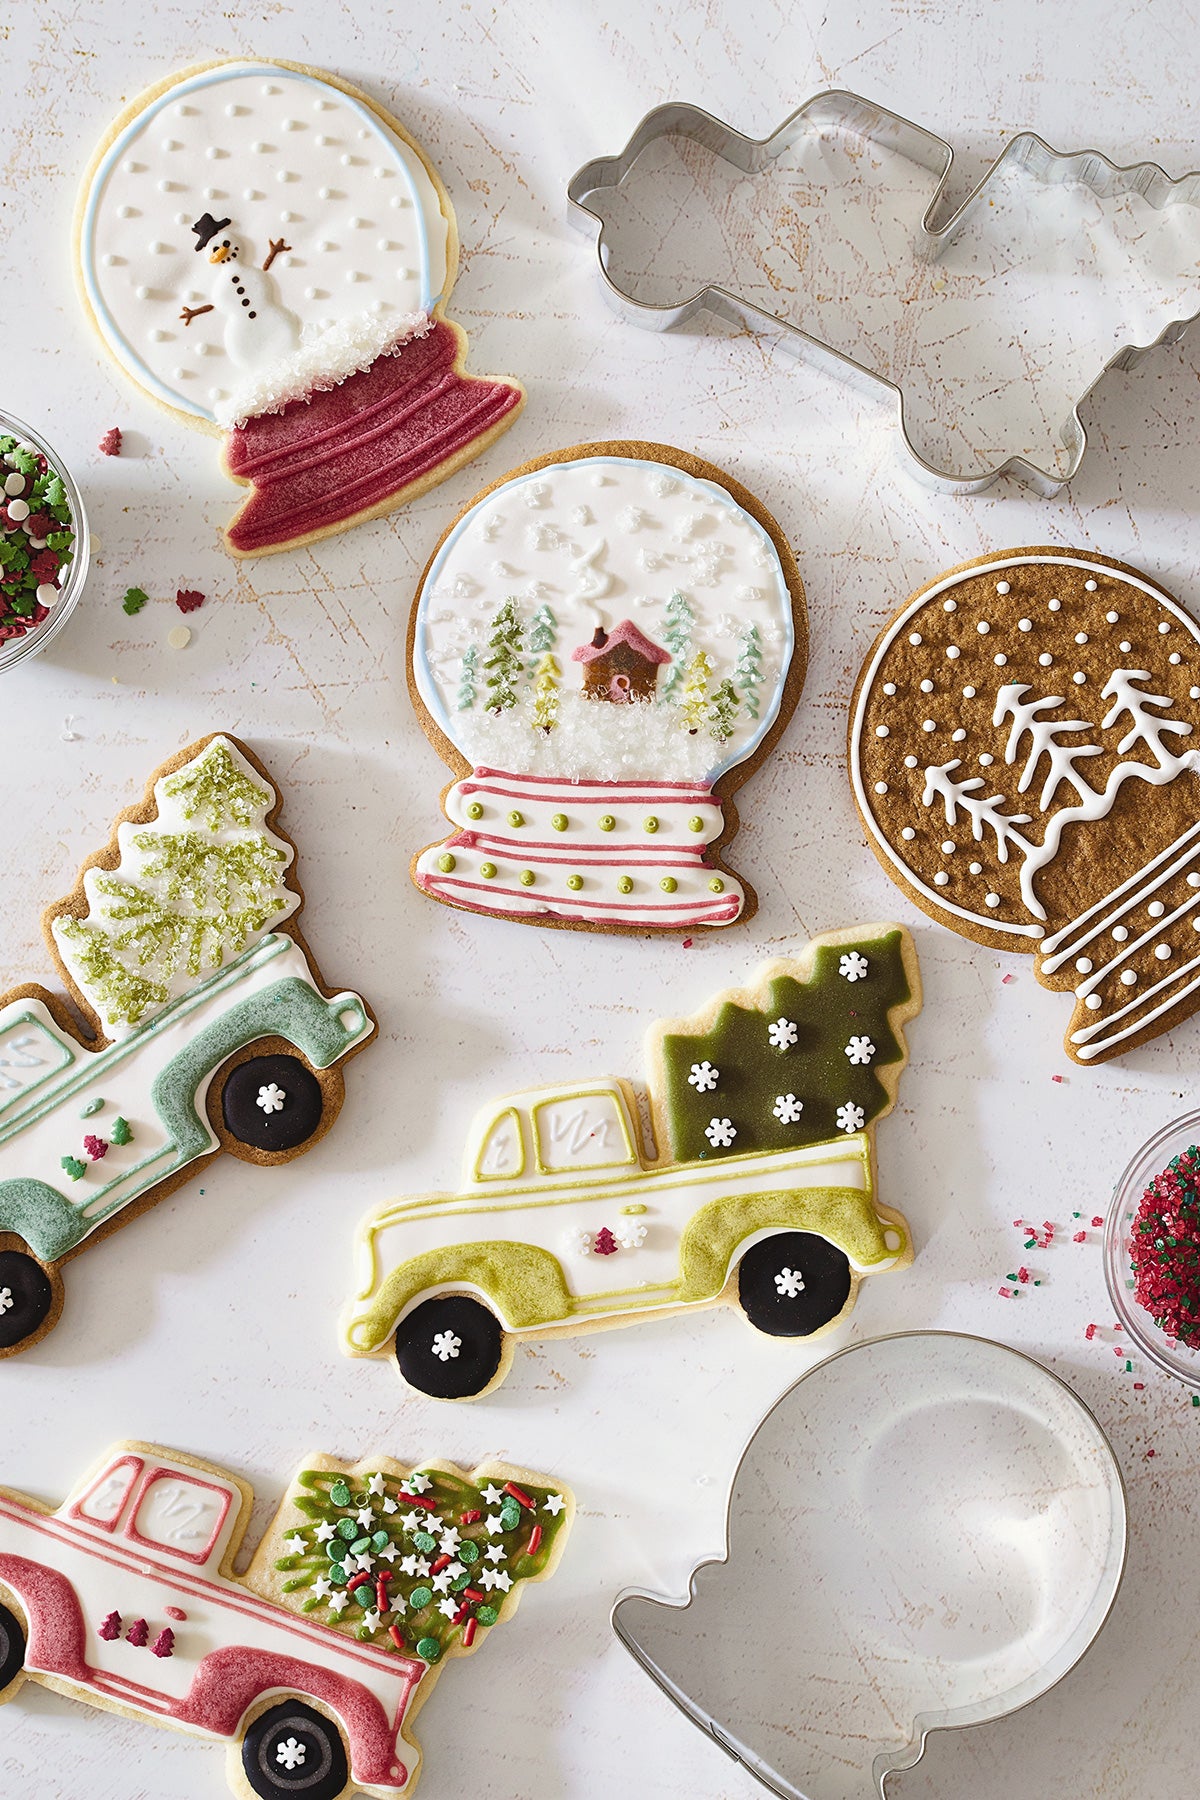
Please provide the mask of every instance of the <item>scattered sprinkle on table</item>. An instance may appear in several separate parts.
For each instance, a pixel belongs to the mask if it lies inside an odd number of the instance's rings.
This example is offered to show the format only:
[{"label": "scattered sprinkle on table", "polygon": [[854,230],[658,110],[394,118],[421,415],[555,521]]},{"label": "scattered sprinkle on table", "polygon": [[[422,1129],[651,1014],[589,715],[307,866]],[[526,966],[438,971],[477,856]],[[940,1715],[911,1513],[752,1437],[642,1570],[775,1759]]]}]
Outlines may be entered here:
[{"label": "scattered sprinkle on table", "polygon": [[176,604],[181,612],[187,614],[197,609],[204,603],[206,596],[198,590],[177,589]]},{"label": "scattered sprinkle on table", "polygon": [[192,636],[191,630],[183,625],[177,625],[168,633],[167,640],[168,646],[175,650],[180,650],[186,647],[190,643]]},{"label": "scattered sprinkle on table", "polygon": [[136,615],[148,603],[148,597],[144,590],[137,587],[131,587],[126,592],[122,601],[122,606],[125,613],[130,616]]},{"label": "scattered sprinkle on table", "polygon": [[99,444],[99,451],[106,456],[120,456],[122,449],[122,431],[115,426],[105,432]]}]

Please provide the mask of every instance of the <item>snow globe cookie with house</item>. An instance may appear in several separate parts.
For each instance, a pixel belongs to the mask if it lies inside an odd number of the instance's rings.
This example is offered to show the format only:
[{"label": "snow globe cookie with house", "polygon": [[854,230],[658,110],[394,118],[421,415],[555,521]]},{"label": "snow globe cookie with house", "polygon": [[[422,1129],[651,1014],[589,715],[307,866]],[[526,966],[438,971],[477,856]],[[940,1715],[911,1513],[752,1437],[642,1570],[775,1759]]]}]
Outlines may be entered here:
[{"label": "snow globe cookie with house", "polygon": [[135,100],[110,130],[85,178],[76,223],[77,268],[87,313],[110,354],[146,393],[193,423],[224,436],[224,467],[251,490],[224,536],[235,555],[265,554],[334,533],[395,507],[467,463],[513,421],[524,397],[519,383],[465,374],[466,336],[442,314],[457,270],[457,236],[449,198],[423,152],[395,120],[365,94],[320,71],[270,61],[212,63],[171,77]]},{"label": "snow globe cookie with house", "polygon": [[456,778],[442,797],[453,834],[416,854],[411,874],[423,893],[464,910],[547,925],[607,930],[656,931],[726,925],[751,914],[755,893],[720,857],[738,822],[728,797],[770,751],[790,718],[802,686],[808,647],[804,595],[792,553],[776,522],[738,482],[694,456],[658,444],[616,443],[581,446],[540,458],[480,494],[444,535],[422,577],[409,633],[410,688],[428,733]]}]

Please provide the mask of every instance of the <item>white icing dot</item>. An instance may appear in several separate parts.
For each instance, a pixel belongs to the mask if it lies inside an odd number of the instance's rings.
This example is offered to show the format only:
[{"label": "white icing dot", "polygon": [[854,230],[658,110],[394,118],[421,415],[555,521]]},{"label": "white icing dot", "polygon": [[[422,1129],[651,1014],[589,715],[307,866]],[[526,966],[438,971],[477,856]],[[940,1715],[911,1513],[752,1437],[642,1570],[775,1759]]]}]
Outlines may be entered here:
[{"label": "white icing dot", "polygon": [[173,372],[173,378],[179,381],[184,381],[190,377],[191,371],[184,367],[180,366],[175,368]]},{"label": "white icing dot", "polygon": [[973,685],[968,685],[963,688],[963,696],[968,699],[975,697],[976,689]]},{"label": "white icing dot", "polygon": [[1169,663],[1173,665],[1178,665],[1181,661],[1181,655],[1175,651],[1169,657]]},{"label": "white icing dot", "polygon": [[969,872],[973,875],[979,875],[982,871],[982,866],[978,861],[973,861],[969,866]]},{"label": "white icing dot", "polygon": [[304,289],[304,294],[306,299],[312,300],[324,297],[323,291],[316,287],[310,286]]},{"label": "white icing dot", "polygon": [[909,639],[910,645],[915,646],[920,646],[923,640],[920,633],[911,633]]},{"label": "white icing dot", "polygon": [[980,766],[989,767],[994,763],[994,757],[991,753],[985,752],[980,754],[978,761]]},{"label": "white icing dot", "polygon": [[1084,584],[1086,592],[1094,592],[1097,588],[1097,582],[1093,579],[1088,579]]},{"label": "white icing dot", "polygon": [[949,881],[949,876],[947,872],[943,870],[939,870],[934,876],[934,881],[936,885],[941,886],[947,885]]},{"label": "white icing dot", "polygon": [[1105,614],[1106,620],[1109,624],[1118,622],[1119,614],[1115,611],[1110,611]]},{"label": "white icing dot", "polygon": [[1156,918],[1162,916],[1165,910],[1164,902],[1159,901],[1152,901],[1147,908],[1149,916]]},{"label": "white icing dot", "polygon": [[168,153],[176,151],[182,147],[180,141],[169,137],[161,141],[163,151]]},{"label": "white icing dot", "polygon": [[1061,600],[1053,597],[1048,603],[1048,609],[1053,612],[1061,611]]},{"label": "white icing dot", "polygon": [[885,725],[880,725],[875,728],[875,735],[879,738],[885,738],[890,735],[889,728]]},{"label": "white icing dot", "polygon": [[1159,944],[1155,949],[1155,957],[1159,960],[1168,960],[1172,954],[1172,946],[1165,944]]},{"label": "white icing dot", "polygon": [[123,165],[124,172],[128,174],[135,174],[143,171],[144,165],[134,160],[127,160]]},{"label": "white icing dot", "polygon": [[225,110],[226,116],[233,117],[241,116],[247,109],[236,103],[231,103],[226,105]]},{"label": "white icing dot", "polygon": [[945,840],[941,845],[941,849],[943,853],[948,855],[954,853],[956,846],[954,842],[950,840]]},{"label": "white icing dot", "polygon": [[954,613],[957,609],[957,602],[951,598],[944,601],[943,608],[946,613]]},{"label": "white icing dot", "polygon": [[243,198],[248,201],[258,201],[265,197],[259,190],[248,188],[243,191]]},{"label": "white icing dot", "polygon": [[319,198],[323,200],[328,200],[335,197],[335,190],[328,187],[322,187],[318,192]]},{"label": "white icing dot", "polygon": [[977,630],[980,635],[987,635],[990,631],[990,624],[986,621],[980,621],[977,626]]},{"label": "white icing dot", "polygon": [[283,123],[284,130],[289,131],[296,131],[304,128],[304,122],[295,118],[288,118]]},{"label": "white icing dot", "polygon": [[345,273],[345,281],[352,284],[369,278],[361,271],[353,269],[348,269]]},{"label": "white icing dot", "polygon": [[1086,683],[1087,677],[1085,673],[1081,671],[1076,671],[1073,676],[1073,682],[1078,685]]},{"label": "white icing dot", "polygon": [[275,178],[278,183],[285,184],[299,179],[298,173],[283,167],[275,171]]},{"label": "white icing dot", "polygon": [[161,342],[167,340],[169,335],[166,331],[161,328],[153,328],[150,334],[152,341]]},{"label": "white icing dot", "polygon": [[272,96],[277,94],[281,91],[278,85],[273,83],[265,83],[260,91],[267,96]]},{"label": "white icing dot", "polygon": [[927,732],[934,732],[937,728],[936,722],[930,719],[927,719],[923,722],[922,729]]},{"label": "white icing dot", "polygon": [[996,666],[1005,666],[1007,663],[1007,656],[1003,653],[998,653],[994,658],[994,662]]},{"label": "white icing dot", "polygon": [[291,223],[296,221],[302,216],[291,210],[285,209],[280,212],[280,219],[282,223]]},{"label": "white icing dot", "polygon": [[1164,620],[1158,624],[1158,630],[1160,635],[1164,635],[1169,633],[1171,628],[1170,623]]},{"label": "white icing dot", "polygon": [[273,146],[263,141],[257,141],[251,146],[254,152],[260,154],[269,153],[273,150]]},{"label": "white icing dot", "polygon": [[1120,643],[1119,647],[1122,653],[1129,653],[1133,647],[1128,640],[1125,640]]},{"label": "white icing dot", "polygon": [[1112,929],[1111,935],[1115,942],[1123,942],[1127,940],[1129,935],[1128,928],[1118,925]]},{"label": "white icing dot", "polygon": [[1038,659],[1040,666],[1047,667],[1051,666],[1053,662],[1053,656],[1049,653],[1041,653]]},{"label": "white icing dot", "polygon": [[1189,691],[1189,697],[1194,700],[1200,699],[1200,687],[1192,686]]},{"label": "white icing dot", "polygon": [[990,893],[985,896],[985,904],[990,908],[997,908],[1000,904],[1000,896],[994,893]]},{"label": "white icing dot", "polygon": [[874,784],[874,791],[878,794],[882,795],[888,793],[888,786],[885,782],[879,781]]},{"label": "white icing dot", "polygon": [[918,767],[918,760],[916,756],[912,755],[907,755],[904,760],[904,767],[911,769]]},{"label": "white icing dot", "polygon": [[967,734],[965,729],[960,727],[955,729],[952,733],[952,742],[961,742],[966,739]]},{"label": "white icing dot", "polygon": [[107,253],[101,259],[104,267],[123,266],[125,259],[111,253]]},{"label": "white icing dot", "polygon": [[1078,645],[1082,645],[1088,643],[1088,633],[1080,632],[1075,635],[1074,641]]},{"label": "white icing dot", "polygon": [[1187,876],[1187,883],[1191,888],[1200,887],[1200,874],[1193,872]]},{"label": "white icing dot", "polygon": [[959,647],[951,645],[947,647],[945,653],[948,659],[955,660],[959,658],[961,653]]},{"label": "white icing dot", "polygon": [[[901,836],[905,841],[912,841],[915,837],[915,830],[911,827],[906,827],[902,829]],[[1200,929],[1200,921],[1197,921],[1197,929]]]},{"label": "white icing dot", "polygon": [[1001,595],[1007,595],[1010,591],[1010,584],[1006,581],[1001,581],[996,584],[996,592]]},{"label": "white icing dot", "polygon": [[1194,917],[1192,921],[1192,926],[1195,931],[1200,932],[1200,917]]},{"label": "white icing dot", "polygon": [[883,693],[889,696],[894,695],[896,691],[896,686],[893,682],[888,682],[883,685]]},{"label": "white icing dot", "polygon": [[1091,993],[1086,997],[1085,1005],[1091,1010],[1098,1010],[1102,1003],[1101,996],[1095,993]]},{"label": "white icing dot", "polygon": [[920,691],[924,693],[931,693],[934,688],[934,683],[928,679],[923,679],[920,684]]},{"label": "white icing dot", "polygon": [[205,151],[205,155],[208,160],[217,160],[225,157],[227,154],[220,146],[214,145],[209,145]]},{"label": "white icing dot", "polygon": [[1120,979],[1123,985],[1131,986],[1136,983],[1138,977],[1134,970],[1129,969],[1122,972]]},{"label": "white icing dot", "polygon": [[1092,970],[1093,966],[1092,959],[1085,956],[1078,958],[1075,964],[1076,970],[1081,973],[1086,974]]},{"label": "white icing dot", "polygon": [[1023,618],[1018,623],[1019,630],[1028,633],[1032,628],[1032,621],[1027,618]]},{"label": "white icing dot", "polygon": [[128,205],[122,205],[117,209],[119,218],[127,218],[139,216],[138,208]]}]

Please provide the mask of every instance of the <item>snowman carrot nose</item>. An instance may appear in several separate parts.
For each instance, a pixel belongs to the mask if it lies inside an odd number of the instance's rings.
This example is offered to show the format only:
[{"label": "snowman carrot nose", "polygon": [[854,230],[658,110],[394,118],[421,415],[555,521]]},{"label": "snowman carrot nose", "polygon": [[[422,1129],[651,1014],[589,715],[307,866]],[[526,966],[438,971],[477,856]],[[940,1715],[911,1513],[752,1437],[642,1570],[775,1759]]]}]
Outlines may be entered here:
[{"label": "snowman carrot nose", "polygon": [[225,241],[216,247],[210,254],[210,261],[217,264],[221,263],[228,258],[231,252],[231,244],[227,241]]}]

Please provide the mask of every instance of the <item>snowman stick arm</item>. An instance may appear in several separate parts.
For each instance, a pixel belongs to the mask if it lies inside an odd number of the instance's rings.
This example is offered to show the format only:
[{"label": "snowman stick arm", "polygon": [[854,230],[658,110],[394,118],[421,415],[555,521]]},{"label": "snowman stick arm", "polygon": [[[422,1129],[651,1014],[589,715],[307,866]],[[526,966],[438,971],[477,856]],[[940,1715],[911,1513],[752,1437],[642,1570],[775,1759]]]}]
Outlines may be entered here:
[{"label": "snowman stick arm", "polygon": [[195,307],[184,306],[179,316],[186,327],[190,324],[195,317],[213,311],[215,307],[210,303]]},{"label": "snowman stick arm", "polygon": [[277,240],[269,240],[269,247],[268,254],[262,266],[263,273],[269,271],[277,255],[290,251],[292,247],[281,238]]}]

